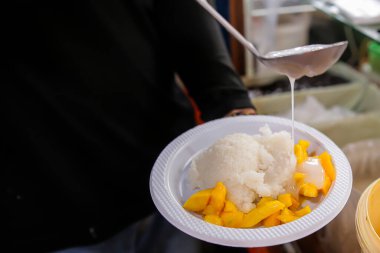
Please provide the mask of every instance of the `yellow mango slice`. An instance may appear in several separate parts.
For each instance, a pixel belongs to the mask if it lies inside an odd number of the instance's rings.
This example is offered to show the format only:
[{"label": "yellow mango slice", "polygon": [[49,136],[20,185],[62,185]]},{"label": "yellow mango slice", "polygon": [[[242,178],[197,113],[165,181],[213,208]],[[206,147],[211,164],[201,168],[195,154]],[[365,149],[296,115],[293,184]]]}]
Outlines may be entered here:
[{"label": "yellow mango slice", "polygon": [[307,150],[310,145],[310,142],[306,140],[301,139],[301,140],[298,141],[298,144],[302,147],[304,151],[308,151]]},{"label": "yellow mango slice", "polygon": [[221,218],[217,215],[205,215],[204,217],[204,221],[211,223],[216,225],[223,226],[223,223]]},{"label": "yellow mango slice", "polygon": [[319,156],[322,166],[324,169],[329,178],[333,181],[335,180],[336,176],[335,168],[332,162],[330,154],[326,153],[328,152],[326,151],[319,155]]},{"label": "yellow mango slice", "polygon": [[217,210],[216,211],[215,207],[209,204],[204,208],[204,210],[202,212],[203,215],[214,215],[218,216],[219,214]]},{"label": "yellow mango slice", "polygon": [[308,158],[308,154],[306,149],[305,148],[306,145],[301,142],[301,143],[302,144],[298,143],[294,145],[294,153],[296,157],[297,163],[297,164],[301,164],[302,163]]},{"label": "yellow mango slice", "polygon": [[221,220],[222,220],[223,226],[235,228],[237,228],[241,227],[243,221],[244,215],[244,213],[240,211],[236,211],[234,212],[222,212],[220,216]]},{"label": "yellow mango slice", "polygon": [[307,199],[307,197],[300,195],[299,194],[298,201],[300,205],[298,206],[302,206],[303,202]]},{"label": "yellow mango slice", "polygon": [[258,206],[245,215],[243,220],[242,227],[247,228],[252,227],[259,223],[261,221],[280,210],[284,209],[285,205],[279,201],[277,200],[272,200],[274,201],[269,201],[265,203],[260,206]]},{"label": "yellow mango slice", "polygon": [[309,205],[308,205],[303,208],[294,212],[295,215],[299,217],[301,217],[311,212],[311,209]]},{"label": "yellow mango slice", "polygon": [[310,183],[305,183],[301,185],[299,190],[299,194],[304,196],[307,197],[317,197],[318,195],[318,190],[316,186]]},{"label": "yellow mango slice", "polygon": [[283,223],[287,223],[295,220],[299,218],[299,217],[296,216],[292,211],[287,208],[284,208],[281,212],[279,216],[276,218],[278,219]]},{"label": "yellow mango slice", "polygon": [[292,204],[292,197],[290,193],[283,193],[285,194],[281,194],[276,198],[286,206],[284,207],[290,207]]},{"label": "yellow mango slice", "polygon": [[296,183],[298,184],[303,183],[304,179],[306,176],[305,174],[300,172],[295,172],[297,173],[294,173],[293,177]]},{"label": "yellow mango slice", "polygon": [[301,200],[302,201],[299,197],[298,200],[293,196],[291,196],[292,204],[292,205],[288,207],[290,210],[294,211],[298,209],[301,204]]},{"label": "yellow mango slice", "polygon": [[281,224],[281,222],[278,218],[278,215],[279,217],[281,211],[278,211],[276,212],[263,220],[262,225],[266,227],[271,227],[276,226]]},{"label": "yellow mango slice", "polygon": [[208,204],[203,211],[204,216],[205,215],[219,215],[223,209],[225,204],[226,196],[227,191],[226,188],[222,182],[217,182],[217,183],[211,192],[210,200]]},{"label": "yellow mango slice", "polygon": [[324,194],[322,195],[327,195],[328,192],[331,186],[332,182],[330,178],[327,174],[325,174],[325,178],[323,186],[321,190],[321,192]]},{"label": "yellow mango slice", "polygon": [[195,212],[199,212],[203,211],[209,202],[211,195],[212,189],[204,189],[206,190],[201,190],[191,195],[183,205],[183,206],[186,210]]},{"label": "yellow mango slice", "polygon": [[256,207],[259,207],[268,202],[271,201],[275,200],[274,198],[270,197],[262,197],[257,204]]},{"label": "yellow mango slice", "polygon": [[232,202],[228,200],[225,201],[225,205],[223,211],[224,212],[235,212],[239,211],[235,204]]}]

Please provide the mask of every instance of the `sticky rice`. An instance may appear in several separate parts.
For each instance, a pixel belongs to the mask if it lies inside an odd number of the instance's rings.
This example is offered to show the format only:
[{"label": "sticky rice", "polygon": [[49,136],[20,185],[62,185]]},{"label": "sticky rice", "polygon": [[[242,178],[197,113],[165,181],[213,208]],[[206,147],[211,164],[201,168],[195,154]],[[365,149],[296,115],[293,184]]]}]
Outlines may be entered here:
[{"label": "sticky rice", "polygon": [[289,133],[285,131],[272,133],[270,127],[266,125],[259,129],[260,134],[255,135],[251,135],[243,133],[236,133],[230,134],[218,140],[211,146],[199,154],[192,162],[189,172],[190,182],[195,189],[200,189],[213,188],[217,181],[221,181],[227,186],[227,198],[233,202],[242,212],[248,212],[255,207],[255,202],[259,197],[270,196],[276,198],[278,194],[284,192],[286,185],[290,183],[293,174],[295,170],[296,162],[293,149],[293,142]]}]

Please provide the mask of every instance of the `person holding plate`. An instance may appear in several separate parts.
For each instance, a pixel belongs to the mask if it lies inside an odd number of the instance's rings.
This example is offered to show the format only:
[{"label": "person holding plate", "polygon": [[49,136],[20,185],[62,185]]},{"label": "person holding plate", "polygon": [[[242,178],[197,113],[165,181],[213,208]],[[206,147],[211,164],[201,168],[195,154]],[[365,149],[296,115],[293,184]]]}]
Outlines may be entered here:
[{"label": "person holding plate", "polygon": [[[193,0],[176,1],[172,0],[84,1],[38,1],[11,1],[4,9],[11,19],[3,31],[5,45],[1,59],[3,68],[1,99],[2,103],[4,156],[1,163],[2,173],[3,209],[2,224],[6,232],[5,248],[13,252],[161,252],[169,247],[167,237],[180,232],[152,213],[156,212],[149,191],[149,175],[155,160],[163,148],[175,137],[199,123],[230,115],[255,114],[254,107],[243,84],[232,65],[218,26],[214,20]],[[202,113],[197,123],[194,117],[195,107]],[[179,85],[177,77],[181,79],[184,86]]]}]

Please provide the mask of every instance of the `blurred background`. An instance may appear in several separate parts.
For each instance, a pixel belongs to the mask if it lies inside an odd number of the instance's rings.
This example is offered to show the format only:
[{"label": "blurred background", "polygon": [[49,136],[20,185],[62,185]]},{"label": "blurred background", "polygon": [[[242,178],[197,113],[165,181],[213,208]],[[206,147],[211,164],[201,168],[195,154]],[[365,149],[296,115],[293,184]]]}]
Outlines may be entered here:
[{"label": "blurred background", "polygon": [[[365,252],[359,245],[356,234],[355,217],[358,201],[364,190],[376,179],[380,177],[380,14],[380,0],[317,0],[313,1],[291,0],[215,0],[211,3],[227,20],[255,45],[261,53],[311,44],[324,44],[346,40],[350,43],[340,60],[324,74],[310,78],[306,77],[296,80],[295,89],[295,120],[311,125],[331,138],[345,152],[352,166],[354,181],[352,194],[344,210],[328,225],[314,234],[295,242],[274,247],[248,249],[249,253],[258,252],[307,252],[334,253]],[[286,76],[278,75],[261,64],[222,28],[221,28],[235,67],[243,79],[259,114],[280,116],[290,118],[291,102],[289,81]]]}]

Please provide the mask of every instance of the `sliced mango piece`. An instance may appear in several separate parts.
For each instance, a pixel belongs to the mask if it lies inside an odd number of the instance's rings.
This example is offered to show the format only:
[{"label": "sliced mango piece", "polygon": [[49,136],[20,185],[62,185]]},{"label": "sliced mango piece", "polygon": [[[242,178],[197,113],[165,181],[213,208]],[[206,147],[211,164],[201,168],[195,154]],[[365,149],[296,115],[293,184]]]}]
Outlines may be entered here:
[{"label": "sliced mango piece", "polygon": [[256,207],[259,207],[268,202],[271,201],[275,200],[274,198],[270,197],[262,197],[257,204]]},{"label": "sliced mango piece", "polygon": [[235,228],[239,228],[241,225],[243,221],[244,215],[244,213],[240,211],[236,211],[234,212],[222,212],[220,216],[221,219],[224,226],[229,227]]},{"label": "sliced mango piece", "polygon": [[310,146],[310,142],[306,140],[302,139],[301,138],[298,142],[299,146],[300,145],[306,152],[309,146]]},{"label": "sliced mango piece", "polygon": [[239,211],[235,204],[232,202],[228,200],[225,201],[225,205],[223,211],[224,212],[235,212]]},{"label": "sliced mango piece", "polygon": [[191,195],[183,205],[183,206],[186,210],[195,212],[199,212],[203,211],[209,202],[212,190],[213,189],[204,189],[206,190],[201,190]]},{"label": "sliced mango piece", "polygon": [[204,217],[204,221],[211,223],[216,225],[223,226],[222,218],[217,215],[205,215]]},{"label": "sliced mango piece", "polygon": [[272,200],[274,201],[269,201],[265,203],[260,206],[258,206],[245,215],[243,220],[242,227],[247,228],[252,227],[256,225],[261,221],[280,210],[284,209],[285,205],[279,201],[277,200]]},{"label": "sliced mango piece", "polygon": [[300,144],[295,144],[294,149],[294,153],[296,157],[297,163],[297,164],[301,164],[303,162],[307,159],[307,154],[303,148]]},{"label": "sliced mango piece", "polygon": [[294,173],[293,177],[295,181],[297,184],[302,183],[303,183],[304,180],[306,176],[305,174],[300,172],[295,172],[297,173]]},{"label": "sliced mango piece", "polygon": [[301,201],[299,197],[298,200],[293,196],[291,196],[292,204],[292,205],[288,207],[290,210],[294,211],[298,209],[300,207],[302,199]]},{"label": "sliced mango piece", "polygon": [[303,202],[308,198],[302,195],[299,195],[298,200],[298,201],[300,205],[301,207],[303,203]]},{"label": "sliced mango piece", "polygon": [[204,208],[204,210],[202,212],[203,215],[214,215],[218,216],[219,214],[217,210],[216,211],[215,207],[209,204]]},{"label": "sliced mango piece", "polygon": [[276,218],[278,219],[283,223],[288,223],[295,220],[299,218],[299,217],[296,216],[292,211],[287,208],[284,208],[281,212],[279,216]]},{"label": "sliced mango piece", "polygon": [[300,186],[299,193],[300,194],[306,197],[317,197],[318,195],[318,190],[316,186],[310,183],[305,183]]},{"label": "sliced mango piece", "polygon": [[203,211],[204,216],[205,215],[219,215],[223,209],[225,204],[226,196],[227,191],[226,188],[222,182],[217,182],[214,188],[212,189],[209,203],[208,204]]},{"label": "sliced mango piece", "polygon": [[284,207],[290,207],[292,204],[292,195],[289,193],[283,193],[285,194],[281,194],[276,198],[286,206]]},{"label": "sliced mango piece", "polygon": [[328,192],[331,186],[332,182],[330,178],[327,174],[326,172],[324,183],[322,188],[321,191],[324,194],[322,195],[327,195]]},{"label": "sliced mango piece", "polygon": [[262,225],[266,227],[271,227],[276,226],[281,224],[281,222],[278,218],[278,215],[279,217],[281,211],[278,211],[276,212],[263,220]]},{"label": "sliced mango piece", "polygon": [[299,217],[301,217],[311,212],[311,209],[309,205],[308,205],[303,208],[294,212],[295,215]]},{"label": "sliced mango piece", "polygon": [[336,176],[335,168],[332,162],[330,154],[327,153],[327,151],[324,151],[323,153],[319,155],[319,157],[321,161],[322,166],[324,169],[329,178],[333,181],[335,180]]}]

